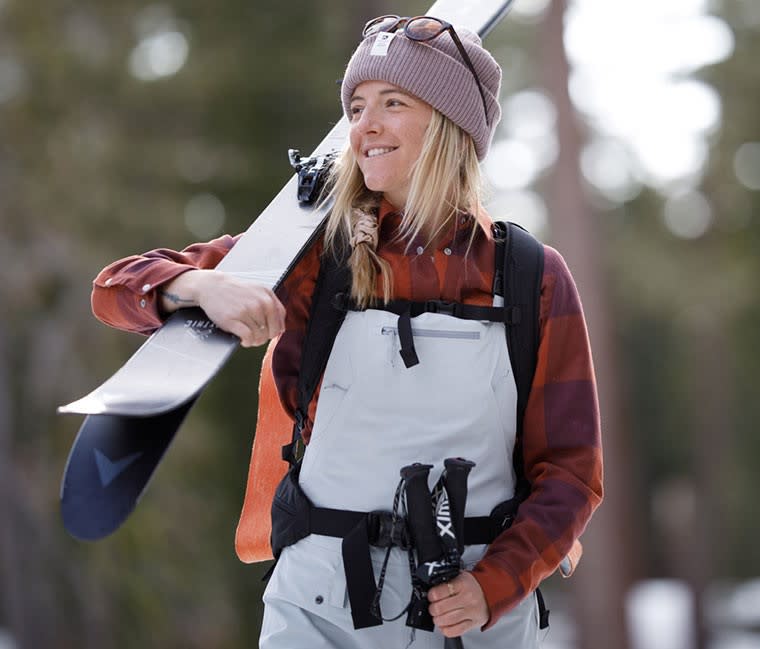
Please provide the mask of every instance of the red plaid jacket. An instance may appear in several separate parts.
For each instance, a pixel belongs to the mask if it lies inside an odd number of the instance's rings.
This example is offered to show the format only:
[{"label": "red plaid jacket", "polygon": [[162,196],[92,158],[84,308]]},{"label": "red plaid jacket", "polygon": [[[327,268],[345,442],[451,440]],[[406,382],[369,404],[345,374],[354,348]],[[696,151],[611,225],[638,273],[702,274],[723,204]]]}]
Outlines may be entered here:
[{"label": "red plaid jacket", "polygon": [[[557,251],[545,245],[545,265],[540,304],[540,341],[537,368],[526,410],[523,437],[525,473],[533,488],[529,498],[521,505],[516,521],[491,544],[486,554],[472,571],[486,595],[491,615],[489,625],[533,591],[545,577],[552,573],[583,531],[602,498],[602,454],[597,396],[590,346],[578,292],[564,260]],[[395,298],[419,301],[437,299],[490,306],[494,264],[494,245],[487,222],[477,223],[470,217],[462,217],[434,249],[425,250],[423,241],[401,242],[394,238],[401,217],[384,203],[379,216],[380,245],[377,252],[392,265]],[[159,249],[120,260],[106,267],[95,279],[91,305],[96,316],[108,325],[147,335],[163,323],[156,290],[183,272],[198,268],[214,268],[238,239],[227,235],[210,242],[192,245],[180,252]],[[309,252],[284,283],[277,295],[286,306],[286,328],[274,352],[273,371],[284,407],[292,414],[296,406],[296,385],[302,345],[322,248],[320,243]],[[471,244],[472,227],[478,229]],[[311,407],[312,419],[318,393]]]}]

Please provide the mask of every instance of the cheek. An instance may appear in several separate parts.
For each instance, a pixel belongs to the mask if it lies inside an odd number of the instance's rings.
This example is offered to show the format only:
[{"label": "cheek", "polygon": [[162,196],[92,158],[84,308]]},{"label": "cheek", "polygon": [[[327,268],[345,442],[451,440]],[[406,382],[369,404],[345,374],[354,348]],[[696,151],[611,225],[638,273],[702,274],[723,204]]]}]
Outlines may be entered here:
[{"label": "cheek", "polygon": [[358,160],[359,158],[360,137],[359,136],[355,129],[351,128],[349,131],[349,144],[352,151]]}]

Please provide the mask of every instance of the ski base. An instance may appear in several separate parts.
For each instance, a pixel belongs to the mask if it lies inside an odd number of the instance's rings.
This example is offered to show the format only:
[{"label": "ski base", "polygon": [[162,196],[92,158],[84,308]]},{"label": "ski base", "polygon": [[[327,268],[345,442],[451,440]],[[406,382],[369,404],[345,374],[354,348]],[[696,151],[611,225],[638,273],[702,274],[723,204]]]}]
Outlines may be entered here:
[{"label": "ski base", "polygon": [[180,408],[161,416],[146,418],[134,418],[109,415],[91,415],[86,418],[72,447],[65,470],[61,488],[61,512],[65,529],[74,537],[83,540],[98,540],[114,532],[126,519],[133,510],[183,420],[193,404],[194,399]]}]

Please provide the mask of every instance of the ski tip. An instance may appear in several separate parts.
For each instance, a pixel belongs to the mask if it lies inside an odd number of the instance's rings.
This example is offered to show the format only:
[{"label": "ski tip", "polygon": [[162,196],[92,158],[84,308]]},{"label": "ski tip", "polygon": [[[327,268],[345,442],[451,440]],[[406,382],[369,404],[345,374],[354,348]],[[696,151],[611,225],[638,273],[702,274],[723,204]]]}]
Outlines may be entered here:
[{"label": "ski tip", "polygon": [[70,517],[65,511],[61,511],[61,516],[64,528],[69,535],[78,541],[89,542],[94,542],[99,541],[113,534],[120,526],[120,524],[108,528],[94,527],[89,523],[82,525],[82,520],[78,517]]},{"label": "ski tip", "polygon": [[193,403],[197,397],[197,393],[192,393],[181,397],[176,395],[159,395],[151,399],[143,398],[127,398],[123,395],[106,392],[100,389],[82,398],[57,408],[57,414],[100,415],[123,417],[150,418],[164,416],[180,410],[186,410],[188,405]]},{"label": "ski tip", "polygon": [[85,415],[102,414],[106,413],[107,409],[104,403],[98,399],[93,399],[91,394],[68,404],[57,407],[57,414],[78,414]]}]

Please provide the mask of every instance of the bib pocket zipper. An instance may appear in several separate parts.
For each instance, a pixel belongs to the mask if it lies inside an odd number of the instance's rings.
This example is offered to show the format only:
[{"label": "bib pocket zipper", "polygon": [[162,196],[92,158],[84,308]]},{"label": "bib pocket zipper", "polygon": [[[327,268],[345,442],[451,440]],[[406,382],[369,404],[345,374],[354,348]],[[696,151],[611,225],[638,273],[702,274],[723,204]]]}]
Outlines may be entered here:
[{"label": "bib pocket zipper", "polygon": [[[469,340],[480,340],[481,336],[480,332],[476,331],[456,330],[445,330],[421,328],[412,328],[412,338],[425,338],[468,341]],[[396,368],[399,358],[399,351],[398,347],[399,337],[398,327],[392,326],[381,326],[381,335],[391,337],[391,343],[389,347],[390,359],[390,366]]]},{"label": "bib pocket zipper", "polygon": [[[413,328],[413,336],[418,337],[441,338],[467,340],[480,340],[480,332],[474,331],[447,330],[421,329]],[[381,335],[388,335],[397,336],[398,332],[397,327],[387,326],[383,326],[381,329]]]}]

